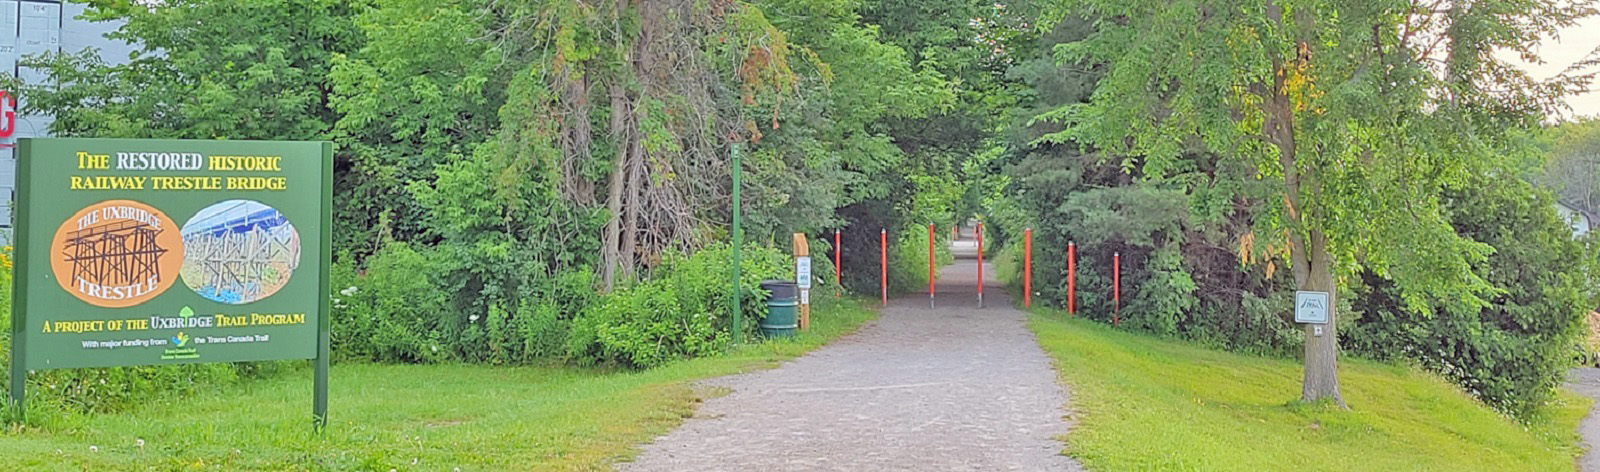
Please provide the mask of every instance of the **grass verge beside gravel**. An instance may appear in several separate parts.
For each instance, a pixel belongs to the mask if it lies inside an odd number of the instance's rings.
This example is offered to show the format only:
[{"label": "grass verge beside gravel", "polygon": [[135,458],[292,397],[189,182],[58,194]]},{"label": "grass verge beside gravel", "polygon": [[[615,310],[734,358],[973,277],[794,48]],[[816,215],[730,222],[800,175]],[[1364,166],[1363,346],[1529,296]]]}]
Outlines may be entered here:
[{"label": "grass verge beside gravel", "polygon": [[1524,424],[1498,414],[1439,377],[1417,369],[1346,358],[1340,364],[1341,391],[1351,410],[1298,402],[1303,372],[1299,362],[1222,352],[1179,341],[1163,340],[1113,329],[1100,324],[1040,311],[1030,317],[1029,325],[1058,366],[1063,383],[1071,388],[1075,424],[1065,452],[1097,471],[1151,470],[1242,471],[1283,470],[1306,471],[1372,471],[1427,470],[1450,471],[1572,471],[1580,448],[1575,430],[1592,402],[1564,390],[1540,419]]},{"label": "grass verge beside gravel", "polygon": [[693,381],[771,367],[843,336],[877,315],[861,300],[832,301],[830,295],[813,308],[812,330],[791,341],[752,343],[723,356],[687,360],[644,371],[615,371],[561,367],[500,367],[473,365],[335,365],[332,374],[328,431],[320,436],[310,433],[311,371],[305,367],[274,377],[195,395],[159,400],[124,413],[79,416],[34,427],[13,427],[0,436],[0,469],[33,470],[497,470],[601,470],[636,453],[636,447],[673,428],[691,415],[699,400]]}]

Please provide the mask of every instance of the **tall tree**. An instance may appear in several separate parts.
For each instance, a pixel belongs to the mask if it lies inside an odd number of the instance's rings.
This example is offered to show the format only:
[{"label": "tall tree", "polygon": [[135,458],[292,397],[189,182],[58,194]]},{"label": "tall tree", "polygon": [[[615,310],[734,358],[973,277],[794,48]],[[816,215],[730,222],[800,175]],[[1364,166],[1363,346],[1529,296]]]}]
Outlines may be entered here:
[{"label": "tall tree", "polygon": [[337,116],[328,105],[327,75],[334,57],[359,48],[363,39],[352,18],[368,3],[364,0],[245,0],[230,2],[195,0],[169,0],[154,6],[132,0],[92,0],[84,16],[93,21],[123,21],[122,27],[106,36],[134,44],[136,50],[125,64],[107,64],[92,50],[24,57],[22,67],[43,70],[52,80],[26,87],[25,108],[55,117],[50,130],[55,135],[85,137],[296,140],[323,139]]},{"label": "tall tree", "polygon": [[861,22],[853,3],[827,0],[781,1],[373,0],[377,6],[357,18],[369,41],[361,50],[335,61],[332,104],[341,115],[333,133],[351,157],[350,207],[352,244],[376,248],[390,232],[397,238],[495,249],[484,257],[499,257],[501,244],[528,253],[515,259],[545,259],[549,270],[592,267],[603,290],[622,284],[661,261],[667,251],[692,251],[726,234],[730,142],[747,142],[747,184],[745,229],[753,241],[836,226],[835,209],[866,198],[882,197],[903,172],[904,157],[882,130],[885,118],[918,116],[952,101],[947,85],[936,72],[913,69],[903,49],[880,41],[874,28]]},{"label": "tall tree", "polygon": [[1123,165],[1140,167],[1146,180],[1169,178],[1193,171],[1195,154],[1213,154],[1246,162],[1278,187],[1271,211],[1256,220],[1257,244],[1288,243],[1288,259],[1298,289],[1333,293],[1328,325],[1306,327],[1303,401],[1329,400],[1343,406],[1337,378],[1337,289],[1340,277],[1364,267],[1396,283],[1406,308],[1420,316],[1435,307],[1467,311],[1483,306],[1492,287],[1471,268],[1482,263],[1490,247],[1455,233],[1441,207],[1440,195],[1448,189],[1468,184],[1470,175],[1509,175],[1503,155],[1524,145],[1513,131],[1532,127],[1558,107],[1561,94],[1582,88],[1589,77],[1563,77],[1540,83],[1492,53],[1503,49],[1536,61],[1536,40],[1595,12],[1591,8],[1550,0],[1491,0],[1471,2],[1404,0],[1086,0],[1069,2],[1068,10],[1099,19],[1097,31],[1086,40],[1057,47],[1060,59],[1103,67],[1106,72],[1090,103],[1064,106],[1040,116],[1069,126],[1042,139],[1051,142],[1075,142],[1112,155],[1131,156]]},{"label": "tall tree", "polygon": [[1536,163],[1543,167],[1534,171],[1542,174],[1534,177],[1542,184],[1552,189],[1560,201],[1592,216],[1600,215],[1600,118],[1592,118],[1582,121],[1564,124],[1545,131],[1543,140],[1549,153],[1538,156],[1548,161]]}]

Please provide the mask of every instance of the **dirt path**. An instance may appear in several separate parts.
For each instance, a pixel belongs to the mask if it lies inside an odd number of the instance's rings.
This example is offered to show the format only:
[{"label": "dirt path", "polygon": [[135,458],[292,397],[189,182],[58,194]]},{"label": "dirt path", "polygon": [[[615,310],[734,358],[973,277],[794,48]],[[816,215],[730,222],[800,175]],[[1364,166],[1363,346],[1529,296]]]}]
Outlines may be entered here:
[{"label": "dirt path", "polygon": [[[1600,472],[1600,403],[1597,403],[1586,417],[1581,422],[1578,431],[1588,449],[1577,461],[1577,469],[1582,472]],[[1578,393],[1600,401],[1600,368],[1580,367],[1570,371],[1568,377],[1566,386]]]},{"label": "dirt path", "polygon": [[731,389],[730,395],[708,400],[685,425],[645,447],[636,462],[618,465],[624,471],[778,471],[977,470],[1076,471],[1082,468],[1060,453],[1068,424],[1064,419],[1068,393],[1055,381],[1056,372],[1024,324],[1025,317],[995,284],[985,291],[987,309],[977,309],[975,300],[977,263],[969,259],[943,269],[936,309],[929,309],[926,294],[893,300],[880,319],[852,335],[775,369],[718,379],[708,384]]}]

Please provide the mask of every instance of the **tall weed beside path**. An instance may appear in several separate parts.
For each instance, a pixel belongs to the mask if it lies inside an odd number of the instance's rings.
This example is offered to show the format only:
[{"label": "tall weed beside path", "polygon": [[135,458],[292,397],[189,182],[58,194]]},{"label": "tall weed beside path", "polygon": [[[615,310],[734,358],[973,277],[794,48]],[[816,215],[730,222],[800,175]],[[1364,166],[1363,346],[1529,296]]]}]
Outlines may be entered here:
[{"label": "tall weed beside path", "polygon": [[[925,291],[929,281],[929,237],[926,226],[911,226],[895,237],[889,255],[889,292],[894,293],[916,293]],[[937,270],[951,264],[954,260],[947,236],[936,232],[933,240],[935,276],[937,278]]]}]

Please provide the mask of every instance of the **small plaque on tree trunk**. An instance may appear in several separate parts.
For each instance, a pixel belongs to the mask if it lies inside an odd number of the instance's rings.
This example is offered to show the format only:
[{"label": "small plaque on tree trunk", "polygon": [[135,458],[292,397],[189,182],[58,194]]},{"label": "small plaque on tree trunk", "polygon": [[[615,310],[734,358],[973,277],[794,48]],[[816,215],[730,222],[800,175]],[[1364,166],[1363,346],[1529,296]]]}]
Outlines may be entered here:
[{"label": "small plaque on tree trunk", "polygon": [[1295,301],[1295,323],[1322,324],[1328,323],[1328,316],[1330,296],[1328,292],[1302,291],[1297,291]]}]

